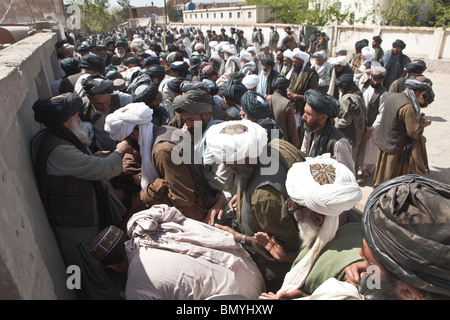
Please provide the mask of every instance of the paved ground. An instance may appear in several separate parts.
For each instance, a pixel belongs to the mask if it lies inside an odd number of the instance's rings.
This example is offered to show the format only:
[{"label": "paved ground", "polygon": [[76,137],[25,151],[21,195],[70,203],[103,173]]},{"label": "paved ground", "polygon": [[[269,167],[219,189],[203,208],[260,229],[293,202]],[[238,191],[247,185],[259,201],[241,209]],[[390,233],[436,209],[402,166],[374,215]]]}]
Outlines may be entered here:
[{"label": "paved ground", "polygon": [[[439,73],[435,72],[425,72],[424,75],[433,81],[433,89],[436,95],[435,100],[430,106],[422,110],[425,114],[426,118],[432,121],[431,125],[425,129],[424,135],[427,139],[427,147],[428,159],[431,172],[426,177],[445,183],[450,184],[450,119],[450,74]],[[363,212],[366,201],[373,189],[373,185],[374,181],[371,179],[362,186],[363,198],[356,207],[358,211]]]}]

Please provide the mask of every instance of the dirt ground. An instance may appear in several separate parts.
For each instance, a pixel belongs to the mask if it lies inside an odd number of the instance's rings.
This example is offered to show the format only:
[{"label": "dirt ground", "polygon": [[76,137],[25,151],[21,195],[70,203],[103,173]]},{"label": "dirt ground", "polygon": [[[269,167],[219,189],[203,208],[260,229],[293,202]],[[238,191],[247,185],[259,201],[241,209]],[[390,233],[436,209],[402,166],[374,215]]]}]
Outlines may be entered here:
[{"label": "dirt ground", "polygon": [[[433,89],[436,95],[433,103],[421,111],[425,113],[426,118],[432,121],[431,125],[425,129],[424,135],[428,141],[426,142],[430,172],[431,173],[424,176],[450,185],[450,126],[449,122],[450,118],[450,74],[426,71],[424,75],[432,80],[433,84]],[[359,212],[363,212],[365,203],[373,190],[373,179],[369,179],[361,188],[363,193],[363,198],[355,208]]]}]

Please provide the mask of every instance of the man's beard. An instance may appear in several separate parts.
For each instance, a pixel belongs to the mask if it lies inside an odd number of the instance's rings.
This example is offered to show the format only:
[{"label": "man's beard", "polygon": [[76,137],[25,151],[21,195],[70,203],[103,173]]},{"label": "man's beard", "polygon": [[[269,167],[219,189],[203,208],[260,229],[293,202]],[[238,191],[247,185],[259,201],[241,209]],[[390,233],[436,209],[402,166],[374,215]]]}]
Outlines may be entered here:
[{"label": "man's beard", "polygon": [[262,75],[267,78],[268,77],[269,77],[271,71],[262,71]]},{"label": "man's beard", "polygon": [[297,220],[298,230],[299,228],[299,235],[301,242],[301,249],[312,246],[316,240],[319,232],[321,228],[313,224],[309,214],[306,216],[299,220]]},{"label": "man's beard", "polygon": [[383,84],[381,82],[377,84],[375,84],[372,80],[370,83],[371,87],[375,89],[380,88],[380,86]]},{"label": "man's beard", "polygon": [[302,71],[303,65],[299,65],[301,66],[295,66],[294,68],[294,72],[298,73]]},{"label": "man's beard", "polygon": [[81,130],[81,124],[76,121],[78,120],[74,119],[71,119],[70,124],[70,130],[83,144],[87,144],[88,143],[90,138],[89,137],[87,133]]}]

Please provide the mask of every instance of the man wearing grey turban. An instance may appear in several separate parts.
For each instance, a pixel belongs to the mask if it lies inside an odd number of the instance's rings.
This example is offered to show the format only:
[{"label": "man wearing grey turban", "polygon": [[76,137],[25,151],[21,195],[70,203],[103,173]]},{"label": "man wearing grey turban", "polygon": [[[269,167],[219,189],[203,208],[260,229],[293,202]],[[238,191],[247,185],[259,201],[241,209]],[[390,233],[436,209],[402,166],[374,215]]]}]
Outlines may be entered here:
[{"label": "man wearing grey turban", "polygon": [[424,128],[431,124],[431,121],[425,119],[425,114],[421,112],[420,105],[423,100],[424,94],[429,87],[428,81],[423,75],[419,75],[406,80],[406,89],[401,93],[392,93],[386,100],[382,118],[378,129],[374,134],[374,141],[379,149],[376,168],[374,177],[376,186],[395,177],[410,173],[422,174],[429,173],[429,171],[426,148],[425,144],[426,140],[423,134]]},{"label": "man wearing grey turban", "polygon": [[240,107],[241,100],[240,102],[242,96],[247,90],[246,86],[239,81],[234,79],[230,79],[224,83],[219,86],[219,89],[224,98],[225,102],[227,105],[226,111],[229,116],[231,120],[239,120],[242,118],[239,114],[241,106]]},{"label": "man wearing grey turban", "polygon": [[408,174],[385,182],[372,192],[365,207],[363,217],[363,242],[362,255],[365,259],[364,263],[355,264],[346,269],[348,281],[358,286],[359,291],[367,299],[397,300],[450,299],[450,274],[449,235],[448,231],[450,220],[450,186],[442,183],[413,174]]},{"label": "man wearing grey turban", "polygon": [[129,94],[113,92],[114,82],[104,77],[97,75],[92,75],[81,80],[82,87],[86,95],[83,99],[83,105],[80,111],[80,117],[82,121],[92,123],[94,134],[94,138],[93,142],[90,146],[92,151],[109,151],[113,152],[116,146],[117,142],[111,139],[108,133],[104,130],[105,120],[106,116],[109,114],[131,102],[131,97]]},{"label": "man wearing grey turban", "polygon": [[306,128],[301,151],[306,153],[309,157],[315,157],[323,154],[328,153],[339,162],[345,165],[354,173],[355,171],[355,165],[352,156],[352,148],[349,142],[343,133],[333,126],[332,119],[338,116],[340,107],[339,102],[332,96],[326,93],[311,89],[305,92],[304,98],[306,102],[305,109],[302,119]]}]

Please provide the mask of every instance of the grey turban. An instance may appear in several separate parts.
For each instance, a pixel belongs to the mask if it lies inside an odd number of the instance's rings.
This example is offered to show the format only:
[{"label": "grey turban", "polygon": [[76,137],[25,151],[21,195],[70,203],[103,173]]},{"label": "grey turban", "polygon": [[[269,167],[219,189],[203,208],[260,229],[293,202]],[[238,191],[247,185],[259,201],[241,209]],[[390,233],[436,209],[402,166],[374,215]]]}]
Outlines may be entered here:
[{"label": "grey turban", "polygon": [[343,74],[336,79],[335,82],[336,87],[339,87],[344,89],[344,92],[355,89],[357,87],[356,86],[353,79],[353,75],[351,74]]},{"label": "grey turban", "polygon": [[318,91],[319,90],[310,89],[305,92],[304,96],[304,100],[317,112],[329,116],[330,118],[337,117],[339,113],[340,106],[338,101],[332,96],[326,93]]},{"label": "grey turban", "polygon": [[405,83],[406,88],[416,91],[426,91],[430,86],[428,80],[425,76],[419,75],[417,76],[413,76],[408,78]]},{"label": "grey turban", "polygon": [[133,103],[138,102],[143,102],[149,106],[153,100],[154,101],[157,97],[159,92],[158,90],[158,86],[154,83],[150,82],[152,83],[143,83],[138,86],[133,90],[132,97],[132,101]]},{"label": "grey turban", "polygon": [[91,76],[88,77],[81,80],[81,84],[86,94],[90,96],[104,94],[109,94],[113,93],[114,87],[114,82],[106,78],[103,78],[96,76],[93,77]]},{"label": "grey turban", "polygon": [[235,102],[240,103],[241,98],[244,93],[248,91],[247,90],[246,86],[239,81],[234,79],[231,79],[219,86],[220,92],[221,92],[223,96],[232,101],[237,101]]},{"label": "grey turban", "polygon": [[65,58],[61,60],[61,67],[67,76],[68,76],[82,72],[81,71],[80,64],[79,60],[72,58]]},{"label": "grey turban", "polygon": [[275,63],[274,60],[273,60],[269,58],[263,58],[265,59],[261,59],[261,63],[262,65],[267,64],[268,64],[272,67],[274,67]]},{"label": "grey turban", "polygon": [[450,235],[448,231],[450,227],[450,185],[445,184],[413,174],[395,178],[382,184],[372,192],[365,206],[363,217],[363,232],[364,238],[378,261],[391,272],[406,283],[418,289],[450,296]]},{"label": "grey turban", "polygon": [[163,66],[159,65],[155,65],[146,70],[144,73],[148,74],[152,79],[155,78],[157,78],[159,83],[165,78],[165,70]]},{"label": "grey turban", "polygon": [[175,93],[182,94],[181,88],[181,84],[185,81],[189,80],[188,79],[184,77],[177,77],[167,82],[167,86],[171,91]]},{"label": "grey turban", "polygon": [[212,113],[212,107],[213,101],[211,95],[205,90],[198,89],[189,91],[182,95],[175,97],[173,104],[174,110],[180,113],[187,112],[196,114],[200,114],[204,112]]},{"label": "grey turban", "polygon": [[404,49],[406,48],[406,46],[405,42],[399,39],[398,39],[392,43],[392,47],[400,47]]},{"label": "grey turban", "polygon": [[276,77],[275,77],[272,82],[272,88],[276,90],[286,91],[290,84],[290,80],[285,77],[280,75]]},{"label": "grey turban", "polygon": [[248,91],[242,95],[241,100],[241,105],[245,113],[249,116],[255,119],[260,119],[267,118],[270,112],[270,106],[266,99],[260,94],[256,92],[252,91]]}]

